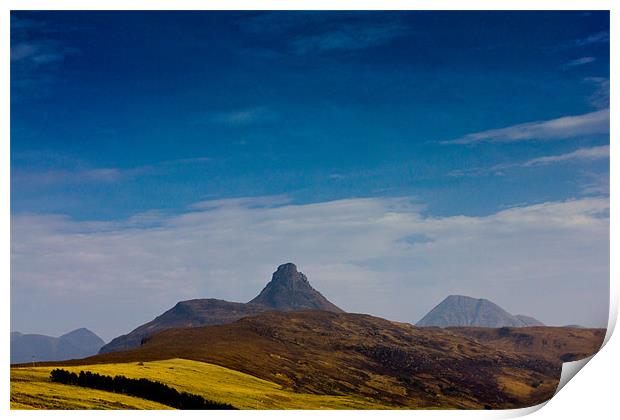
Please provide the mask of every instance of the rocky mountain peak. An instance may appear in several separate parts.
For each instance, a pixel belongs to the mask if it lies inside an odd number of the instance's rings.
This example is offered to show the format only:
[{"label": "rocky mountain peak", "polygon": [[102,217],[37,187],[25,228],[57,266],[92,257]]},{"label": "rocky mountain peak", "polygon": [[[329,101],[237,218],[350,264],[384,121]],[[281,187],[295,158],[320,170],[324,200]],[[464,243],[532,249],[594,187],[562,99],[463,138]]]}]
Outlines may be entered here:
[{"label": "rocky mountain peak", "polygon": [[342,310],[330,302],[320,293],[311,286],[306,276],[301,272],[299,272],[295,264],[291,263],[286,263],[279,266],[272,276],[271,280],[265,287],[258,296],[248,303],[258,304],[279,310],[285,310],[318,309],[336,312],[342,312]]},{"label": "rocky mountain peak", "polygon": [[277,271],[273,273],[271,282],[275,285],[280,285],[286,288],[294,289],[298,287],[311,287],[306,276],[302,273],[297,270],[297,266],[292,263],[287,263],[280,265],[277,269]]}]

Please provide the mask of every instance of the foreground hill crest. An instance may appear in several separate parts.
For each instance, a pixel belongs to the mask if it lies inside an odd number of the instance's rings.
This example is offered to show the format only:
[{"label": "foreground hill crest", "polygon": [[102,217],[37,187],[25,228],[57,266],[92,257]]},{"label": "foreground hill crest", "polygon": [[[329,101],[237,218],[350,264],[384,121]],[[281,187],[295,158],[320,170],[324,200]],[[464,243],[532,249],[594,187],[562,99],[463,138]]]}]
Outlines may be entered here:
[{"label": "foreground hill crest", "polygon": [[549,399],[556,390],[563,362],[586,357],[599,349],[605,330],[550,327],[507,328],[497,329],[464,327],[447,329],[420,328],[367,315],[313,310],[291,312],[268,311],[224,325],[213,325],[196,328],[172,328],[154,334],[138,348],[91,357],[71,364],[136,363],[180,358],[213,364],[275,383],[285,389],[304,394],[360,396],[393,407],[432,408],[515,408],[535,405]]}]

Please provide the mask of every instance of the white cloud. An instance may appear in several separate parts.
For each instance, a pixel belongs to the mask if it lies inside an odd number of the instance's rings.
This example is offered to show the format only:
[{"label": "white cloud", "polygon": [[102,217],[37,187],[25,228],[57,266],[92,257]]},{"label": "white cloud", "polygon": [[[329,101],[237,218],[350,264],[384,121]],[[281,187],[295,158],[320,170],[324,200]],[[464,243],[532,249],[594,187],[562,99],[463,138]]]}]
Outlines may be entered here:
[{"label": "white cloud", "polygon": [[48,96],[54,88],[63,77],[61,69],[64,62],[69,58],[75,58],[79,56],[79,50],[61,40],[57,39],[62,29],[48,26],[44,21],[24,19],[11,15],[11,44],[10,48],[12,101],[21,101],[31,98],[39,98]]},{"label": "white cloud", "polygon": [[580,39],[577,39],[572,42],[572,46],[581,47],[593,44],[600,43],[608,43],[610,38],[609,37],[609,31],[602,31],[597,33],[596,33]]},{"label": "white cloud", "polygon": [[62,183],[65,184],[91,183],[113,183],[133,174],[133,171],[116,168],[94,168],[90,169],[79,169],[65,170],[59,169],[39,171],[26,171],[15,169],[12,172],[12,182],[22,185],[45,186]]},{"label": "white cloud", "polygon": [[[213,161],[210,157],[199,157],[185,158],[163,161],[150,165],[121,168],[89,168],[86,162],[67,158],[57,157],[53,158],[72,168],[66,169],[12,169],[12,181],[22,187],[34,186],[36,187],[57,184],[107,183],[114,183],[143,175],[152,174],[176,167],[207,164]],[[27,166],[31,162],[37,165],[36,153],[34,158],[21,159],[21,166]]]},{"label": "white cloud", "polygon": [[407,34],[408,30],[406,26],[393,22],[388,23],[372,24],[367,24],[361,25],[357,24],[341,25],[336,29],[313,35],[306,35],[295,38],[290,44],[293,51],[298,54],[319,53],[334,51],[360,50],[385,44],[396,38]]},{"label": "white cloud", "polygon": [[609,43],[609,31],[599,31],[601,32],[594,33],[585,37],[571,40],[556,47],[551,50],[555,51],[559,51],[571,49],[577,49],[595,44]]},{"label": "white cloud", "polygon": [[592,161],[609,158],[610,146],[594,146],[596,147],[583,148],[562,154],[543,156],[531,159],[526,161],[513,163],[503,163],[484,168],[476,168],[461,170],[457,170],[451,171],[448,175],[453,177],[474,176],[483,176],[491,174],[498,174],[508,169],[534,167],[566,162]]},{"label": "white cloud", "polygon": [[607,159],[609,158],[610,148],[609,146],[595,146],[597,147],[583,148],[563,154],[539,157],[526,161],[518,166],[525,166],[523,167],[544,165],[560,162],[579,160],[590,160]]},{"label": "white cloud", "polygon": [[563,68],[569,68],[583,65],[591,63],[597,60],[596,59],[595,57],[587,56],[588,57],[583,57],[572,60],[564,64]]},{"label": "white cloud", "polygon": [[609,133],[609,108],[581,115],[570,116],[544,121],[531,122],[498,129],[493,129],[469,134],[459,138],[442,142],[445,144],[472,144],[485,142],[504,143],[534,140],[548,140],[563,139]]},{"label": "white cloud", "polygon": [[218,124],[230,126],[242,126],[259,123],[265,123],[274,122],[279,119],[279,114],[275,111],[267,107],[261,106],[259,107],[240,109],[227,112],[211,112],[207,113],[195,122],[199,124],[207,123],[212,124]]},{"label": "white cloud", "polygon": [[584,82],[592,84],[595,88],[594,92],[588,97],[588,102],[594,107],[600,109],[605,109],[609,108],[610,100],[610,82],[608,78],[598,77],[584,77]]},{"label": "white cloud", "polygon": [[584,175],[585,180],[581,184],[582,193],[588,195],[604,195],[609,196],[610,192],[610,176],[609,172],[603,173],[590,173],[586,172]]},{"label": "white cloud", "polygon": [[[205,297],[247,301],[260,291],[278,264],[294,261],[317,289],[348,311],[369,313],[400,321],[415,322],[447,294],[459,293],[490,298],[512,312],[530,314],[550,323],[576,323],[601,325],[605,319],[609,273],[609,199],[593,198],[520,207],[481,217],[456,216],[435,218],[422,215],[422,209],[406,198],[368,198],[299,205],[266,206],[267,200],[217,201],[201,210],[173,216],[147,214],[122,223],[81,222],[58,216],[40,215],[14,215],[11,222],[11,292],[12,328],[56,334],[80,326],[88,326],[109,339],[147,321],[183,299]],[[406,241],[410,237],[424,237],[425,241]]]},{"label": "white cloud", "polygon": [[[380,14],[368,14],[356,12],[341,12],[335,13],[316,11],[307,11],[294,13],[264,12],[245,19],[239,24],[241,29],[258,35],[267,34],[279,34],[286,42],[286,49],[299,55],[362,50],[368,48],[376,47],[388,44],[395,39],[409,34],[411,29],[398,13],[385,12]],[[259,47],[258,52],[263,54],[265,49]],[[275,51],[269,51],[269,55],[273,55]]]}]

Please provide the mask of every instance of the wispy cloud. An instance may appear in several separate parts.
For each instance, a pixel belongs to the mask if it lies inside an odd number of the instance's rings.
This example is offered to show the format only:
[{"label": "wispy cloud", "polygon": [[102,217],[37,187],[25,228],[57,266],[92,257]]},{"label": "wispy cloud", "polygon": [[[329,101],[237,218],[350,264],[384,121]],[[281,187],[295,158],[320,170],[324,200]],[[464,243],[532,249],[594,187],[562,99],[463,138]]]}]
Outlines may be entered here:
[{"label": "wispy cloud", "polygon": [[553,49],[557,51],[565,50],[574,49],[591,46],[596,44],[609,43],[610,40],[609,31],[599,31],[599,32],[588,35],[581,38],[573,39],[567,42],[561,44]]},{"label": "wispy cloud", "polygon": [[271,195],[269,196],[249,197],[245,197],[221,199],[213,199],[195,203],[190,206],[191,209],[197,209],[202,211],[218,209],[235,208],[244,207],[253,209],[262,208],[271,208],[291,203],[291,198],[286,195]]},{"label": "wispy cloud", "polygon": [[534,167],[566,162],[593,161],[603,159],[608,159],[610,154],[610,146],[594,146],[596,147],[582,148],[566,153],[554,155],[543,156],[520,162],[499,164],[484,168],[475,168],[463,170],[454,170],[447,175],[454,177],[473,176],[484,176],[492,174],[497,175],[508,169]]},{"label": "wispy cloud", "polygon": [[76,50],[62,45],[56,42],[50,41],[41,41],[37,42],[23,42],[15,44],[11,46],[11,62],[22,62],[27,61],[34,65],[38,66],[59,61],[63,61],[68,55],[75,54]]},{"label": "wispy cloud", "polygon": [[91,169],[82,169],[64,170],[62,169],[37,171],[39,170],[29,170],[13,169],[11,174],[12,182],[20,185],[43,186],[47,186],[55,184],[105,183],[114,183],[139,173],[139,171],[135,169],[105,168],[95,168]]},{"label": "wispy cloud", "polygon": [[188,164],[198,164],[212,162],[213,160],[212,158],[204,156],[198,156],[200,157],[195,157],[175,159],[161,162],[155,166],[185,165]]},{"label": "wispy cloud", "polygon": [[65,168],[28,168],[29,160],[36,165],[41,158],[48,154],[35,152],[18,157],[19,167],[13,166],[11,172],[11,182],[21,186],[43,187],[58,184],[67,184],[71,185],[89,183],[115,183],[141,176],[157,173],[170,168],[188,165],[198,165],[208,163],[213,160],[208,157],[196,157],[176,159],[158,162],[153,164],[122,168],[114,167],[91,168],[86,162],[77,159],[51,154],[51,159],[65,166]]},{"label": "wispy cloud", "polygon": [[[609,265],[609,199],[597,198],[544,203],[507,209],[486,216],[474,217],[458,216],[428,217],[408,197],[352,199],[301,205],[271,203],[273,198],[222,200],[202,204],[183,214],[165,215],[156,212],[137,215],[129,222],[82,222],[59,216],[37,215],[13,215],[11,222],[11,289],[12,319],[15,329],[36,321],[41,329],[85,323],[110,338],[155,316],[184,298],[214,297],[247,302],[265,285],[277,264],[293,260],[308,276],[313,285],[340,306],[351,311],[368,313],[413,323],[449,293],[462,293],[490,298],[511,311],[530,313],[550,323],[601,325],[607,320]],[[79,321],[74,318],[77,308],[81,314]],[[588,281],[587,288],[581,286],[585,277]],[[95,301],[108,304],[91,305]]]},{"label": "wispy cloud", "polygon": [[285,44],[290,52],[300,55],[325,53],[335,51],[350,51],[361,50],[386,44],[397,38],[405,35],[411,32],[410,28],[402,22],[401,17],[394,13],[338,12],[266,12],[244,19],[240,25],[242,29],[257,34],[281,34],[286,40]]},{"label": "wispy cloud", "polygon": [[608,43],[610,40],[609,31],[600,31],[600,32],[587,36],[583,38],[573,40],[570,44],[573,46],[580,47],[586,46],[599,43]]},{"label": "wispy cloud", "polygon": [[261,123],[269,123],[277,121],[279,118],[279,113],[272,109],[265,106],[259,106],[261,107],[244,108],[226,112],[208,112],[204,114],[194,122],[198,124],[217,124],[231,126],[242,126]]},{"label": "wispy cloud", "polygon": [[42,21],[18,18],[15,14],[11,14],[11,49],[10,53],[11,65],[11,84],[14,100],[21,100],[27,97],[46,95],[53,84],[57,82],[58,70],[63,62],[69,57],[80,53],[77,49],[55,38],[56,33]]},{"label": "wispy cloud", "polygon": [[580,66],[591,63],[596,61],[596,57],[586,56],[588,57],[583,57],[572,60],[564,64],[563,67],[565,69]]},{"label": "wispy cloud", "polygon": [[537,140],[554,140],[609,133],[609,108],[581,115],[571,116],[567,116],[551,120],[531,122],[498,129],[494,129],[468,134],[462,137],[440,142],[443,144],[473,144],[486,142],[499,143],[504,143]]},{"label": "wispy cloud", "polygon": [[359,50],[377,46],[387,43],[394,39],[407,33],[408,28],[400,24],[392,22],[371,25],[367,24],[358,24],[344,25],[335,30],[329,30],[318,34],[299,36],[293,39],[290,44],[293,51],[297,54],[322,53],[324,52],[344,50]]},{"label": "wispy cloud", "polygon": [[610,146],[597,146],[599,147],[583,148],[568,153],[541,157],[529,160],[519,165],[525,167],[545,165],[561,162],[605,159],[609,159],[610,150]]},{"label": "wispy cloud", "polygon": [[610,82],[608,78],[600,77],[588,77],[584,79],[584,82],[594,85],[595,90],[588,98],[589,103],[594,107],[600,109],[604,109],[609,108],[610,100]]},{"label": "wispy cloud", "polygon": [[582,193],[587,195],[602,196],[609,196],[610,192],[610,176],[609,172],[604,173],[585,173],[587,180],[581,184]]},{"label": "wispy cloud", "polygon": [[333,173],[328,175],[328,179],[335,180],[341,180],[347,178],[347,176],[343,174],[339,173]]}]

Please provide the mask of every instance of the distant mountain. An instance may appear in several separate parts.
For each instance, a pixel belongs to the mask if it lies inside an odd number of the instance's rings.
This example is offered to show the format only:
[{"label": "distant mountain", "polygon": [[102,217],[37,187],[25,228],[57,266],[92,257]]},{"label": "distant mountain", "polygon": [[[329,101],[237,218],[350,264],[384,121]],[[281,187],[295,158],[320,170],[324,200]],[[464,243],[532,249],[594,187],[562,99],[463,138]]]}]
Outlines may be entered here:
[{"label": "distant mountain", "polygon": [[451,295],[446,298],[419,321],[416,326],[423,327],[436,326],[441,327],[464,326],[491,327],[491,328],[510,327],[544,326],[544,324],[532,317],[521,315],[512,315],[494,303],[486,299],[479,299],[466,296],[456,295]]},{"label": "distant mountain", "polygon": [[27,363],[41,361],[56,361],[74,359],[87,357],[96,354],[105,343],[103,340],[91,331],[85,328],[80,328],[58,337],[54,337],[36,334],[23,334],[19,332],[11,332],[10,355],[10,363]]},{"label": "distant mountain", "polygon": [[344,312],[330,302],[310,285],[306,276],[297,270],[296,264],[286,263],[278,267],[272,278],[259,295],[247,303],[232,302],[216,299],[196,299],[179,302],[172,308],[150,322],[140,326],[129,333],[116,338],[101,348],[100,353],[105,353],[124,350],[140,346],[150,336],[155,332],[171,328],[227,324],[247,316],[271,310],[290,311],[309,309],[319,309],[334,312]]}]

